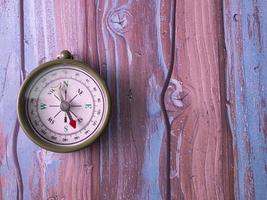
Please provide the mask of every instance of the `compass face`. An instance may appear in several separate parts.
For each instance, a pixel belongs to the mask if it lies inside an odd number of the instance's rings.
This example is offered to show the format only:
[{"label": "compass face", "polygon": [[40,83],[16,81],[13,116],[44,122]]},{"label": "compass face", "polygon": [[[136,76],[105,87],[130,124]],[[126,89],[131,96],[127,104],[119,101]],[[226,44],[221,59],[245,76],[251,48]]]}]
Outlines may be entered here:
[{"label": "compass face", "polygon": [[108,108],[107,95],[100,86],[97,80],[87,72],[72,65],[63,64],[46,70],[37,75],[29,85],[25,94],[26,100],[25,107],[27,121],[34,132],[38,135],[40,139],[51,144],[67,146],[76,145],[81,143],[96,134],[100,126],[102,126],[105,119]]}]

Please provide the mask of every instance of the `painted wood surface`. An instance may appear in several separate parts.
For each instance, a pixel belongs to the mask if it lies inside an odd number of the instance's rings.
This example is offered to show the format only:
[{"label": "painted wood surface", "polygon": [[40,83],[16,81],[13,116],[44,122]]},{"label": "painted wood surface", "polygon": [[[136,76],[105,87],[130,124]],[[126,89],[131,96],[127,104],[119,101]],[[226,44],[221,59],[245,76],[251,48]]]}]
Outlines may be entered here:
[{"label": "painted wood surface", "polygon": [[170,139],[170,155],[171,161],[170,168],[171,191],[172,199],[234,199],[232,136],[227,122],[225,92],[225,61],[223,19],[222,1],[215,1],[199,0],[197,1],[177,1],[176,16],[177,19],[174,64],[173,73],[170,81],[165,100],[171,126]]},{"label": "painted wood surface", "polygon": [[[264,74],[265,52],[265,3],[234,0],[200,0],[196,1],[176,0],[149,0],[145,1],[121,0],[86,0],[8,1],[0,0],[0,48],[2,53],[0,61],[0,89],[1,93],[0,134],[0,199],[8,200],[17,199],[84,200],[94,199],[153,199],[263,199],[266,195],[266,110],[265,106],[266,94],[266,71]],[[46,151],[36,146],[27,138],[19,127],[15,111],[16,97],[19,86],[28,73],[38,65],[55,58],[62,49],[68,49],[73,53],[75,58],[87,63],[97,70],[106,81],[112,95],[112,116],[108,127],[101,137],[86,149],[74,153],[62,154]],[[227,107],[231,130],[228,122]]]},{"label": "painted wood surface", "polygon": [[267,17],[266,13],[267,1],[239,1],[241,0],[232,1],[226,0],[224,3],[224,14],[225,40],[227,55],[227,99],[229,119],[233,134],[233,138],[235,161],[235,195],[237,199],[267,199],[267,139],[267,109],[266,105],[267,97],[267,74],[266,70],[267,56],[267,37],[266,33],[267,27]]},{"label": "painted wood surface", "polygon": [[18,138],[19,126],[16,116],[16,109],[14,109],[16,104],[16,96],[22,80],[24,76],[21,66],[23,60],[21,44],[24,42],[21,39],[21,8],[19,3],[14,1],[0,1],[0,46],[2,54],[1,53],[0,66],[1,71],[0,78],[1,87],[0,106],[1,110],[0,117],[0,199],[22,199],[22,192],[23,188],[22,177],[17,154],[18,149],[17,142]]}]

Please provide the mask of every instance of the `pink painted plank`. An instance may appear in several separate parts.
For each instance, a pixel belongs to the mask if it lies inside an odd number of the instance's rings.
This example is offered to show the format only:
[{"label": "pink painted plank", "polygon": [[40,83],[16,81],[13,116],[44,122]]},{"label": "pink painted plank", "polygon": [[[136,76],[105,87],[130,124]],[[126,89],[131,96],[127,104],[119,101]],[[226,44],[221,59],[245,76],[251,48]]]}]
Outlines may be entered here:
[{"label": "pink painted plank", "polygon": [[225,83],[224,71],[225,63],[223,29],[222,4],[220,0],[213,1],[199,0],[197,1],[177,1],[176,13],[176,25],[174,61],[174,68],[168,89],[165,97],[165,101],[171,127],[170,138],[170,163],[171,199],[234,199],[234,189],[232,147],[232,140],[227,121],[226,110]]},{"label": "pink painted plank", "polygon": [[[168,69],[163,59],[161,35],[161,30],[159,24],[161,15],[160,11],[161,7],[160,1],[131,1],[125,2],[107,1],[103,2],[99,1],[96,8],[100,11],[98,14],[98,45],[106,51],[100,51],[100,66],[105,66],[107,73],[107,78],[111,91],[113,102],[113,113],[110,125],[107,133],[101,139],[101,175],[101,187],[103,191],[101,195],[101,199],[166,199],[168,194],[167,182],[168,176],[166,154],[166,142],[163,137],[166,132],[164,122],[164,117],[161,112],[160,101],[160,95],[162,91]],[[172,14],[169,9],[163,16]],[[167,19],[163,23],[164,25],[170,23]]]}]

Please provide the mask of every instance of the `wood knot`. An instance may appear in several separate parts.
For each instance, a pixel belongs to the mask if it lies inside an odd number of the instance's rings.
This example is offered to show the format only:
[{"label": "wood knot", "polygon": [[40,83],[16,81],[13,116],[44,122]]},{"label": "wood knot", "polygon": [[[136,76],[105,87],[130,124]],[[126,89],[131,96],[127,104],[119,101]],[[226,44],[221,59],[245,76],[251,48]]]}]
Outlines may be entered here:
[{"label": "wood knot", "polygon": [[174,106],[180,108],[178,107],[183,107],[184,105],[183,100],[186,95],[184,94],[183,89],[182,82],[175,79],[171,79],[170,82],[170,84],[168,88],[172,90],[171,94],[170,95],[170,99],[173,105]]},{"label": "wood knot", "polygon": [[127,9],[123,8],[117,8],[110,12],[109,16],[108,17],[108,25],[111,30],[115,33],[119,35],[123,35],[125,33],[129,31],[130,25],[132,20],[132,16],[130,12]]},{"label": "wood knot", "polygon": [[165,106],[170,120],[171,121],[188,107],[189,103],[189,97],[188,99],[189,90],[188,88],[184,86],[183,82],[176,79],[171,79],[168,86],[164,99]]}]

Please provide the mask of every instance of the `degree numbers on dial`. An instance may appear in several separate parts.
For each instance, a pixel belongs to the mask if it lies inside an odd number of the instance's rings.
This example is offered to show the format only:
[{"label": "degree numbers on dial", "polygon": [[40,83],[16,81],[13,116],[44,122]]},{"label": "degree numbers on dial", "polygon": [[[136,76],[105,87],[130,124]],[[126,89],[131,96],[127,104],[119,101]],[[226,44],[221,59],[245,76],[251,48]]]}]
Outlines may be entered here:
[{"label": "degree numbers on dial", "polygon": [[58,66],[47,71],[39,75],[33,82],[26,93],[27,102],[26,105],[27,117],[32,127],[39,136],[49,142],[64,145],[70,145],[81,142],[90,136],[102,122],[104,110],[106,109],[105,105],[104,94],[102,90],[94,78],[82,70],[76,68],[69,65],[70,66]]}]

